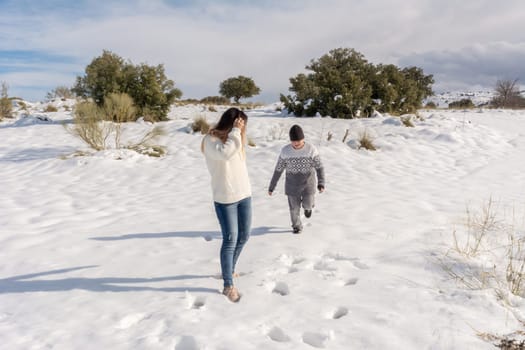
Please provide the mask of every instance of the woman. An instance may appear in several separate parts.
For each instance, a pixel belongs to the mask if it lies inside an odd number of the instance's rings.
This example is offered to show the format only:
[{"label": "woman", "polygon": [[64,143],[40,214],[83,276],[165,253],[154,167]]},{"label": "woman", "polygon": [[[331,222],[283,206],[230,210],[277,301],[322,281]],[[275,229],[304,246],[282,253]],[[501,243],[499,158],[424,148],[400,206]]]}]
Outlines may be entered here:
[{"label": "woman", "polygon": [[211,181],[215,210],[221,228],[223,239],[220,254],[221,267],[224,284],[223,294],[232,302],[239,302],[240,294],[233,284],[233,276],[238,258],[249,237],[251,224],[251,189],[246,164],[246,154],[245,150],[247,114],[236,108],[230,108],[223,113],[218,123],[202,140],[201,149],[204,154],[207,166],[211,176]]}]

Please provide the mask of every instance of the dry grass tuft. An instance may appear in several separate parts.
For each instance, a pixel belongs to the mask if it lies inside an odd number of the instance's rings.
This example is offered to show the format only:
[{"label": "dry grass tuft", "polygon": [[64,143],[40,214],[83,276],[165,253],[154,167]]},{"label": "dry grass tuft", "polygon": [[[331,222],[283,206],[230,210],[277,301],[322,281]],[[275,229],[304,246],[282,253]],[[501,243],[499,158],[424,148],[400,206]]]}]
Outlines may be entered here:
[{"label": "dry grass tuft", "polygon": [[112,138],[115,150],[123,148],[133,150],[141,154],[155,157],[159,157],[165,155],[166,151],[164,147],[158,145],[150,144],[154,139],[165,134],[164,130],[160,127],[155,127],[149,131],[137,142],[133,142],[123,145],[121,140],[122,136],[122,123],[132,121],[136,119],[136,110],[131,99],[128,95],[122,94],[111,94],[105,101],[104,106],[100,107],[92,102],[81,102],[76,105],[74,113],[74,123],[72,127],[64,126],[69,132],[81,139],[91,148],[96,151],[104,150],[108,148],[109,139]]},{"label": "dry grass tuft", "polygon": [[478,255],[481,249],[486,242],[486,237],[489,232],[493,232],[501,228],[501,224],[497,218],[497,208],[495,208],[491,197],[486,204],[482,208],[481,212],[479,213],[472,212],[471,208],[466,207],[466,219],[463,225],[466,232],[466,238],[462,240],[459,239],[456,229],[453,230],[454,248],[457,252],[467,257],[472,257]]},{"label": "dry grass tuft", "polygon": [[72,127],[64,126],[68,131],[82,140],[91,148],[97,151],[103,150],[107,148],[107,141],[114,128],[113,123],[104,122],[101,109],[94,102],[80,102],[75,106],[74,115],[74,123]]},{"label": "dry grass tuft", "polygon": [[13,109],[12,107],[12,103],[8,96],[8,87],[7,83],[3,82],[1,85],[0,92],[0,121],[4,118],[11,118]]},{"label": "dry grass tuft", "polygon": [[363,131],[360,135],[359,134],[358,141],[360,145],[358,149],[364,148],[364,149],[373,151],[377,150],[377,149],[373,143],[373,139],[367,131]]},{"label": "dry grass tuft", "polygon": [[191,123],[191,128],[193,132],[199,132],[202,134],[207,134],[210,129],[210,125],[204,115],[200,115],[196,117],[195,117],[192,124]]},{"label": "dry grass tuft", "polygon": [[58,108],[56,106],[49,104],[45,107],[44,112],[57,112],[58,110]]},{"label": "dry grass tuft", "polygon": [[400,119],[404,126],[409,127],[414,127],[414,125],[412,121],[412,119],[410,115],[406,116],[402,116]]}]

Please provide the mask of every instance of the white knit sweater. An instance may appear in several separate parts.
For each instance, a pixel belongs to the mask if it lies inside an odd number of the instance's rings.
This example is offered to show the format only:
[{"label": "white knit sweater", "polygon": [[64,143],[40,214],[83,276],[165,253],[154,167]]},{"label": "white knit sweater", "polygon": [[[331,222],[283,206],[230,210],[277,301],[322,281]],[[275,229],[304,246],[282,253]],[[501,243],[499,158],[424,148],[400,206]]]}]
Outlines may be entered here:
[{"label": "white knit sweater", "polygon": [[220,203],[226,204],[236,202],[251,196],[251,186],[249,180],[246,164],[245,156],[242,150],[242,141],[240,129],[234,127],[229,134],[225,144],[218,138],[210,135],[206,135],[203,140],[203,150],[209,172],[211,176],[211,183],[214,201]]}]

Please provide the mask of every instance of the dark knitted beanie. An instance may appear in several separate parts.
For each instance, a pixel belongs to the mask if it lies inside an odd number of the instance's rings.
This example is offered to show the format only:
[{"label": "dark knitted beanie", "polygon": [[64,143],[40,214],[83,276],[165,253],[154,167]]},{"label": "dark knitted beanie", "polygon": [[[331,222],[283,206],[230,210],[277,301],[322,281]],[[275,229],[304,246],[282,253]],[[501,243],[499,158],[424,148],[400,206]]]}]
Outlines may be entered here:
[{"label": "dark knitted beanie", "polygon": [[304,139],[304,134],[302,128],[298,125],[293,125],[290,129],[289,134],[291,142],[292,141],[299,141]]}]

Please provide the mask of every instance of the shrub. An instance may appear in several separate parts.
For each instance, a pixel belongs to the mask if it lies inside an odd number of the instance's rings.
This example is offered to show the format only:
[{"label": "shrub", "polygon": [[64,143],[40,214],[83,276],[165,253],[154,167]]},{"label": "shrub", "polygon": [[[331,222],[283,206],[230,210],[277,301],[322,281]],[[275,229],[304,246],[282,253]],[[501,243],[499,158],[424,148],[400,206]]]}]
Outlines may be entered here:
[{"label": "shrub", "polygon": [[55,98],[68,99],[74,98],[75,96],[71,88],[64,86],[59,86],[47,93],[46,98],[47,100],[51,100]]},{"label": "shrub", "polygon": [[421,107],[422,100],[431,95],[432,93],[430,86],[433,82],[432,76],[425,76],[421,68],[413,67],[401,69],[393,65],[379,65],[375,68],[375,74],[371,75],[372,97],[374,103],[372,107],[379,112],[397,114],[412,113]]},{"label": "shrub", "polygon": [[135,65],[126,62],[119,56],[109,51],[104,50],[102,55],[96,58],[87,66],[83,77],[77,77],[75,86],[71,90],[80,97],[93,99],[97,105],[103,106],[105,98],[112,93],[127,93],[133,100],[137,109],[137,114],[154,121],[166,120],[169,109],[174,100],[182,95],[182,92],[174,87],[174,82],[166,77],[163,65],[149,66],[145,64]]},{"label": "shrub", "polygon": [[317,60],[313,60],[305,68],[312,72],[308,74],[301,73],[294,77],[290,78],[291,87],[289,89],[294,95],[285,96],[281,93],[280,100],[290,113],[300,116],[328,115],[337,118],[353,118],[361,116],[369,116],[374,109],[383,112],[409,113],[420,107],[422,100],[432,94],[431,85],[434,81],[432,75],[425,76],[420,68],[414,67],[401,69],[393,65],[384,65],[375,66],[367,61],[362,54],[352,49],[337,48]]},{"label": "shrub", "polygon": [[360,145],[358,148],[359,149],[363,148],[367,150],[375,151],[376,149],[375,145],[374,147],[373,141],[371,137],[367,131],[364,132],[359,135],[359,136],[358,140]]},{"label": "shrub", "polygon": [[107,120],[119,123],[135,121],[137,118],[136,109],[134,106],[132,98],[128,94],[122,93],[111,93],[105,98],[104,103],[103,109],[104,113],[104,119]]},{"label": "shrub", "polygon": [[72,128],[69,128],[64,124],[67,130],[85,142],[88,146],[97,151],[106,149],[106,143],[109,136],[113,130],[112,125],[110,124],[103,123],[103,112],[99,106],[92,102],[81,102],[76,104],[74,112],[74,123]]},{"label": "shrub", "polygon": [[194,104],[199,104],[200,102],[200,100],[192,98],[188,98],[190,99],[178,100],[176,103],[177,106],[182,106]]},{"label": "shrub", "polygon": [[230,99],[226,97],[222,96],[208,96],[201,99],[200,102],[205,104],[209,104],[226,105],[230,104]]},{"label": "shrub", "polygon": [[4,118],[11,118],[12,116],[12,109],[13,111],[12,103],[8,96],[8,87],[7,83],[3,82],[2,82],[0,90],[0,121]]},{"label": "shrub", "polygon": [[201,132],[201,134],[205,134],[209,131],[210,127],[209,123],[207,122],[206,117],[201,115],[196,117],[191,125],[192,131],[195,132]]},{"label": "shrub", "polygon": [[150,156],[151,157],[160,157],[166,154],[166,150],[165,147],[157,145],[152,145],[150,142],[160,136],[165,135],[165,130],[161,127],[157,126],[145,134],[140,141],[127,145],[126,148],[136,151],[138,153]]},{"label": "shrub", "polygon": [[496,83],[495,92],[495,97],[491,101],[491,105],[496,108],[525,108],[525,99],[521,96],[519,87],[518,83],[518,79],[512,80],[500,80]]},{"label": "shrub", "polygon": [[233,98],[235,103],[239,103],[240,98],[246,98],[251,97],[260,93],[260,88],[256,86],[252,78],[247,77],[243,76],[238,76],[227,79],[220,83],[219,93],[223,96],[227,98]]},{"label": "shrub", "polygon": [[283,140],[287,138],[288,136],[288,130],[287,130],[285,125],[280,123],[277,125],[272,125],[270,129],[269,130],[269,134],[267,138],[269,140]]},{"label": "shrub", "polygon": [[[515,208],[511,209],[512,221],[510,222],[504,218],[500,219],[500,215],[505,213],[498,210],[491,198],[478,213],[467,209],[467,216],[463,223],[465,227],[460,236],[454,227],[453,234],[453,246],[440,261],[441,266],[447,274],[468,289],[475,290],[490,289],[495,293],[497,298],[505,308],[509,308],[512,312],[519,307],[514,302],[513,294],[522,298],[525,296],[525,258],[523,230],[523,217],[517,221]],[[505,336],[489,333],[477,333],[482,339],[493,342],[500,341],[499,345],[494,344],[501,349],[523,349],[525,343],[522,339],[523,330]],[[512,339],[518,333],[519,342]],[[508,244],[503,243],[506,235]],[[461,243],[457,240],[461,235]]]},{"label": "shrub", "polygon": [[138,142],[131,142],[125,145],[121,144],[121,123],[125,121],[129,121],[134,119],[134,108],[130,102],[131,98],[124,94],[110,94],[105,100],[104,107],[99,107],[95,102],[80,102],[75,106],[73,127],[70,128],[65,125],[66,129],[76,136],[83,140],[89,147],[97,151],[103,150],[108,148],[108,140],[112,135],[114,140],[114,147],[117,149],[126,148],[148,156],[160,157],[166,153],[164,147],[149,143],[158,136],[164,135],[164,130],[159,127],[155,127],[144,135]]},{"label": "shrub", "polygon": [[58,108],[57,107],[50,104],[48,104],[44,110],[44,112],[57,112],[58,110]]},{"label": "shrub", "polygon": [[27,111],[28,108],[26,103],[25,102],[21,100],[17,100],[17,106],[22,110]]},{"label": "shrub", "polygon": [[126,74],[127,86],[122,92],[128,93],[132,98],[138,110],[138,113],[155,121],[166,120],[171,104],[183,94],[179,89],[174,88],[174,81],[168,80],[165,74],[163,65],[159,65],[154,67],[143,64],[136,66],[126,65]]},{"label": "shrub", "polygon": [[451,108],[456,108],[463,109],[474,108],[475,106],[472,100],[468,98],[464,98],[466,99],[463,99],[449,103],[448,107]]},{"label": "shrub", "polygon": [[466,238],[460,242],[456,230],[453,231],[454,249],[459,253],[465,256],[470,257],[478,255],[480,250],[486,242],[487,234],[500,228],[500,223],[496,218],[497,211],[491,198],[483,207],[481,213],[476,213],[468,208],[466,210],[466,220],[463,224],[466,232]]},{"label": "shrub", "polygon": [[400,119],[404,126],[409,127],[414,127],[414,125],[412,121],[412,119],[410,115],[406,116],[402,116]]}]

